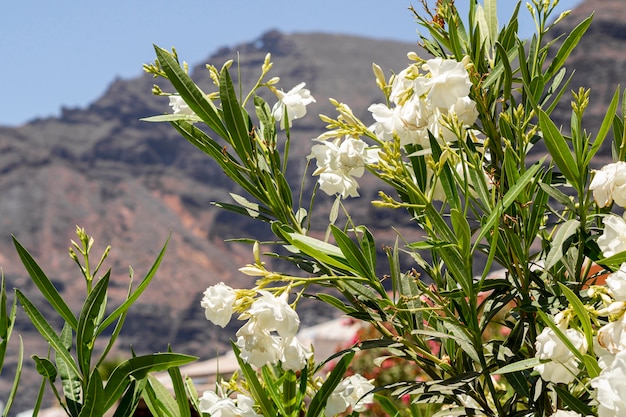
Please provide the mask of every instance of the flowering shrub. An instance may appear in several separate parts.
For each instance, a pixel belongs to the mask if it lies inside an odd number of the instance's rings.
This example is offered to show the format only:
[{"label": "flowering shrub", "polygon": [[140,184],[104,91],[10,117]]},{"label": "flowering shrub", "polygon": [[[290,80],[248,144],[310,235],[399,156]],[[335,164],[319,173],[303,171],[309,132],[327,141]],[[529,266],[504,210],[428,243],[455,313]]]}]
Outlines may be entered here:
[{"label": "flowering shrub", "polygon": [[[215,160],[245,195],[233,195],[234,202],[219,202],[220,206],[268,224],[284,251],[261,254],[259,241],[253,245],[254,262],[241,268],[241,272],[257,278],[252,289],[231,289],[219,284],[206,290],[202,303],[208,319],[223,327],[234,313],[244,322],[233,345],[242,372],[200,396],[200,411],[213,415],[324,416],[362,413],[373,400],[390,415],[398,415],[402,407],[375,391],[427,406],[411,408],[413,414],[436,409],[437,415],[526,416],[623,415],[621,379],[624,375],[624,279],[626,256],[626,219],[612,208],[623,207],[626,158],[624,114],[618,114],[619,91],[613,96],[599,131],[589,135],[582,127],[589,91],[573,91],[570,131],[556,125],[550,115],[567,91],[569,79],[563,64],[592,21],[586,18],[558,45],[546,42],[546,35],[565,14],[549,24],[557,0],[533,1],[528,7],[539,31],[527,42],[517,37],[518,6],[507,24],[498,26],[495,1],[471,2],[467,21],[459,15],[452,0],[438,0],[434,10],[412,11],[426,32],[421,41],[430,58],[408,53],[409,65],[387,78],[383,69],[374,64],[374,78],[381,91],[381,101],[369,106],[372,121],[360,121],[348,105],[331,99],[338,116],[321,116],[328,129],[313,140],[309,158],[315,165],[316,188],[336,198],[323,239],[312,236],[310,220],[316,194],[294,198],[294,187],[285,176],[291,129],[314,99],[303,83],[285,92],[277,88],[279,78],[265,79],[273,64],[268,54],[257,82],[244,98],[238,96],[229,73],[230,61],[221,68],[207,66],[217,91],[206,93],[198,87],[179,63],[177,55],[156,47],[157,60],[145,70],[168,79],[176,92],[153,91],[169,97],[173,113],[145,119],[170,122],[181,135]],[[306,294],[374,327],[378,335],[337,354],[338,363],[328,372],[297,339],[299,321],[294,307]],[[359,197],[358,181],[369,170],[381,183],[376,208],[406,211],[421,238],[413,242],[400,235],[395,245],[384,248],[386,259],[378,259],[376,239],[367,226],[353,223],[347,203],[339,217],[344,200]],[[344,375],[356,352],[379,348],[421,370],[420,377],[408,377],[375,387],[363,375]],[[595,171],[590,164],[607,137],[612,137],[613,163]],[[275,93],[278,102],[271,107],[256,92],[264,87]],[[301,272],[288,274],[277,270],[284,261]],[[531,153],[540,142],[549,152],[543,158]],[[377,275],[381,262],[386,262],[386,279]],[[267,267],[261,256],[271,256],[277,266]],[[408,254],[412,264],[401,262],[400,252]],[[598,276],[608,274],[606,285],[599,285]],[[385,358],[377,358],[370,366],[379,366]]]}]

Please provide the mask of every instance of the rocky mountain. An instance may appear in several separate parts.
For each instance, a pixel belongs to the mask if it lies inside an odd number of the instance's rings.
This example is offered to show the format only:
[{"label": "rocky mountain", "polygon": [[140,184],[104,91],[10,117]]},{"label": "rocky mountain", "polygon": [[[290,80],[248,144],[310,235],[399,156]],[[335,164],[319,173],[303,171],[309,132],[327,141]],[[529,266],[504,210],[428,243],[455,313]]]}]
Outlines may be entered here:
[{"label": "rocky mountain", "polygon": [[[168,112],[167,99],[150,94],[154,78],[146,75],[132,79],[116,79],[103,95],[86,108],[64,109],[60,118],[38,119],[17,128],[0,127],[0,262],[8,288],[19,287],[60,327],[20,264],[11,241],[12,233],[29,250],[75,310],[86,293],[81,274],[66,252],[78,224],[96,239],[93,255],[98,256],[107,244],[113,245],[106,267],[111,267],[113,284],[110,296],[119,302],[127,292],[129,264],[135,269],[135,283],[143,277],[170,235],[166,256],[155,279],[130,312],[119,345],[120,353],[128,354],[131,343],[138,353],[165,350],[170,342],[174,350],[209,358],[222,351],[238,325],[234,323],[224,331],[207,323],[199,303],[203,289],[222,280],[235,287],[246,287],[253,281],[236,270],[253,259],[248,246],[223,242],[227,238],[268,235],[265,227],[211,206],[212,201],[230,201],[229,192],[236,192],[216,165],[182,138],[167,124],[141,122],[141,118]],[[418,50],[417,44],[317,33],[287,34],[271,31],[249,43],[220,49],[194,68],[191,76],[208,91],[212,89],[205,62],[220,67],[225,60],[238,58],[243,79],[256,79],[265,54],[271,52],[274,63],[273,75],[281,77],[280,87],[287,90],[303,80],[317,100],[292,132],[294,183],[298,185],[311,142],[324,128],[316,114],[335,115],[329,97],[348,103],[357,115],[368,121],[367,106],[382,99],[370,70],[373,61],[388,71],[399,71],[407,64],[406,52]],[[595,18],[588,33],[567,65],[577,70],[570,89],[588,85],[593,90],[586,126],[595,133],[617,84],[624,84],[626,57],[626,7],[622,0],[587,0],[559,25],[559,31],[565,32],[595,10]],[[27,351],[25,355],[46,355],[46,347],[20,310],[16,333],[22,333]],[[367,204],[355,204],[353,215],[374,220],[382,232],[392,235],[388,228],[394,221],[389,212],[379,212]],[[15,345],[0,377],[0,399],[6,396],[15,360]],[[37,383],[29,358],[19,401],[29,407],[28,389]],[[313,323],[331,315],[305,306],[303,323]],[[363,186],[361,192],[364,201],[372,200],[377,190]],[[568,109],[559,109],[564,121]],[[159,84],[168,91],[166,81]]]},{"label": "rocky mountain", "polygon": [[[133,79],[114,81],[103,96],[84,109],[64,109],[61,117],[36,120],[17,128],[0,128],[0,262],[9,288],[18,287],[35,302],[59,329],[61,325],[29,279],[10,241],[13,234],[29,250],[72,307],[78,309],[85,293],[84,280],[67,252],[77,224],[97,239],[92,253],[97,257],[108,243],[113,247],[106,266],[112,268],[111,306],[123,299],[127,290],[129,265],[135,270],[135,283],[144,276],[169,236],[167,253],[156,277],[128,316],[119,343],[119,351],[128,356],[130,344],[139,353],[166,350],[169,342],[175,350],[208,358],[224,350],[238,323],[223,331],[207,322],[199,303],[202,291],[208,286],[224,280],[234,287],[247,287],[253,281],[236,270],[252,260],[250,247],[239,244],[224,243],[224,239],[248,236],[267,236],[267,228],[212,206],[211,201],[231,201],[229,192],[235,191],[216,164],[178,135],[168,123],[143,123],[140,118],[169,112],[167,98],[152,96],[153,77],[147,75]],[[318,100],[292,133],[292,154],[296,183],[301,178],[306,154],[310,152],[311,140],[324,129],[316,114],[335,114],[328,97],[349,103],[364,114],[369,104],[380,99],[371,70],[372,61],[387,69],[401,69],[407,64],[406,53],[417,45],[378,40],[316,33],[288,35],[276,32],[269,32],[249,43],[219,50],[205,61],[220,67],[226,60],[240,58],[239,64],[243,79],[257,79],[266,52],[272,53],[276,75],[281,77],[280,87],[287,90],[303,80]],[[31,326],[24,314],[20,314],[16,331],[24,336],[27,359],[30,354],[46,355],[47,347]],[[212,87],[204,61],[192,70],[193,77],[208,92]],[[0,382],[0,392],[8,392],[10,371],[14,368],[15,354],[4,364],[8,372]],[[301,315],[304,323],[318,322],[330,313],[317,312]],[[24,386],[35,385],[34,372],[26,372]],[[171,89],[166,80],[160,80],[163,89]],[[365,190],[364,195],[372,197],[376,190]],[[364,204],[360,211],[366,214],[370,208]],[[28,371],[32,371],[31,361],[27,360]],[[268,96],[270,104],[277,100]]]}]

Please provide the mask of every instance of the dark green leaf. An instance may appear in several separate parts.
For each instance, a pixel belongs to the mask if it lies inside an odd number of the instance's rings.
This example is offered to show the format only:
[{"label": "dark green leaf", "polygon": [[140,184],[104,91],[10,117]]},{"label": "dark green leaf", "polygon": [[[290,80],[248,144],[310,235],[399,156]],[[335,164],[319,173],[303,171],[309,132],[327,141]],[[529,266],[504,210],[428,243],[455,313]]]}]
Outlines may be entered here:
[{"label": "dark green leaf", "polygon": [[54,364],[47,358],[43,358],[36,355],[32,355],[31,358],[35,361],[36,365],[36,369],[38,373],[53,383],[56,379],[57,375],[57,370]]},{"label": "dark green leaf", "polygon": [[[173,397],[171,392],[156,378],[150,375],[147,379],[147,384],[145,387],[143,396],[152,415],[164,417],[180,417],[179,410],[176,401]],[[189,407],[187,403],[187,410]]]},{"label": "dark green leaf", "polygon": [[51,346],[55,351],[57,358],[60,357],[65,361],[72,372],[79,374],[79,370],[58,336],[39,311],[19,290],[16,290],[16,295],[25,312],[37,330]]},{"label": "dark green leaf", "polygon": [[590,416],[594,415],[593,410],[584,402],[577,398],[567,389],[565,389],[559,385],[554,384],[554,389],[556,393],[559,400],[563,402],[569,409],[578,413],[583,416]]},{"label": "dark green leaf", "polygon": [[89,380],[86,391],[84,394],[84,400],[79,417],[102,417],[106,409],[103,407],[106,399],[104,395],[102,379],[97,369],[94,369],[89,376]]},{"label": "dark green leaf", "polygon": [[250,129],[243,115],[245,111],[238,102],[230,75],[227,68],[223,68],[220,77],[220,95],[224,119],[233,147],[245,165],[251,164],[253,155],[250,134]]},{"label": "dark green leaf", "polygon": [[[79,374],[75,373],[61,356],[57,355],[56,360],[56,366],[62,382],[63,391],[68,409],[73,417],[77,417],[79,415],[82,404],[81,403],[81,379]],[[71,327],[66,322],[60,334],[60,340],[68,353],[71,351],[73,344],[73,335]]]},{"label": "dark green leaf", "polygon": [[145,379],[140,381],[133,380],[126,391],[124,395],[121,399],[117,407],[113,417],[130,417],[134,416],[137,407],[141,398],[141,394],[145,385],[146,381]]},{"label": "dark green leaf", "polygon": [[355,352],[348,352],[338,362],[313,398],[312,399],[306,414],[306,417],[317,417],[321,415],[326,405],[326,403],[331,394],[341,381],[354,356]]},{"label": "dark green leaf", "polygon": [[31,278],[42,294],[62,318],[75,330],[78,324],[77,319],[69,308],[52,283],[29,253],[13,235],[12,237],[15,247],[20,258]]},{"label": "dark green leaf", "polygon": [[573,50],[578,44],[581,38],[587,30],[592,20],[593,16],[589,16],[574,28],[561,45],[555,57],[546,71],[545,74],[546,79],[549,79],[560,70]]},{"label": "dark green leaf", "polygon": [[240,356],[240,350],[238,346],[231,342],[231,345],[234,352],[243,375],[249,387],[250,393],[256,404],[259,404],[261,408],[261,414],[264,416],[272,416],[276,415],[276,408],[272,401],[270,401],[270,395],[261,384],[256,373],[249,364],[242,360]]},{"label": "dark green leaf", "polygon": [[90,363],[96,335],[96,330],[103,313],[106,305],[106,297],[110,275],[110,269],[97,283],[89,294],[80,313],[77,331],[77,341],[76,345],[78,362],[83,375],[88,375],[90,372]]},{"label": "dark green leaf", "polygon": [[176,400],[180,417],[191,417],[190,409],[189,404],[186,393],[184,381],[179,368],[177,367],[173,367],[168,370],[172,383],[174,390],[174,396]]},{"label": "dark green leaf", "polygon": [[597,152],[601,146],[604,141],[608,132],[612,125],[612,122],[616,114],[617,108],[619,101],[620,91],[618,87],[615,92],[611,102],[607,110],[599,131],[589,152],[586,154],[584,163],[586,167],[591,161],[593,157]]},{"label": "dark green leaf", "polygon": [[181,366],[187,364],[196,360],[197,358],[192,356],[174,353],[156,353],[154,354],[134,357],[123,362],[115,368],[109,377],[104,392],[107,400],[104,406],[104,411],[108,410],[129,386],[132,379],[140,380],[144,378],[151,372],[157,372],[166,370],[172,367]]},{"label": "dark green leaf", "polygon": [[378,282],[373,265],[370,265],[365,257],[358,247],[347,234],[340,229],[333,225],[331,225],[331,230],[337,244],[343,255],[351,267],[364,277],[369,278],[370,280]]}]

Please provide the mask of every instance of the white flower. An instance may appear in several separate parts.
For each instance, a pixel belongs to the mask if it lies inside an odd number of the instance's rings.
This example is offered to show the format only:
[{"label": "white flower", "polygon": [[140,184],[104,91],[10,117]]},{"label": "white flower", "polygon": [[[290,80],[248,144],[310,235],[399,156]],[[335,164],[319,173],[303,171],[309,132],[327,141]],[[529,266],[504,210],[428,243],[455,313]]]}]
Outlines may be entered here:
[{"label": "white flower", "polygon": [[199,399],[199,409],[202,413],[206,413],[213,417],[260,417],[262,416],[254,411],[254,401],[249,397],[242,394],[238,394],[235,400],[227,397],[223,397],[212,391],[204,391],[202,396]]},{"label": "white flower", "polygon": [[281,337],[273,335],[269,332],[255,327],[253,321],[248,321],[237,333],[237,339],[236,344],[241,350],[240,358],[245,362],[258,368],[271,364],[276,364],[279,360],[282,354],[281,347]]},{"label": "white flower", "polygon": [[212,391],[204,391],[202,395],[199,399],[199,408],[201,412],[205,413],[215,405],[222,397]]},{"label": "white flower", "polygon": [[356,374],[342,380],[332,393],[327,401],[325,412],[325,417],[331,417],[343,412],[352,406],[352,410],[359,413],[366,411],[368,405],[373,403],[373,393],[370,392],[376,388],[373,384],[361,375]]},{"label": "white flower", "polygon": [[568,410],[558,410],[549,417],[583,417],[582,415],[574,411]]},{"label": "white flower", "polygon": [[358,184],[353,177],[361,177],[364,173],[366,164],[371,163],[376,159],[377,151],[373,149],[368,149],[366,143],[360,140],[350,137],[346,137],[343,141],[340,137],[333,141],[325,141],[312,147],[309,158],[316,158],[317,169],[312,175],[319,175],[318,183],[320,184],[320,188],[329,195],[339,194],[344,198],[349,197],[355,197],[359,195],[357,190]]},{"label": "white flower", "polygon": [[283,338],[281,345],[282,355],[281,357],[282,369],[296,371],[303,369],[306,365],[313,352],[309,349],[300,343],[296,337],[290,337],[286,338]]},{"label": "white flower", "polygon": [[279,101],[273,106],[272,113],[276,121],[281,122],[281,128],[285,129],[286,125],[283,119],[284,113],[286,108],[288,126],[292,127],[292,120],[303,117],[306,113],[306,106],[311,103],[315,102],[308,89],[304,89],[305,83],[300,83],[286,93],[282,91],[276,90],[275,92],[279,99]]},{"label": "white flower", "polygon": [[173,114],[190,115],[196,115],[187,104],[181,96],[175,95],[170,95],[169,98],[169,105],[173,110]]},{"label": "white flower", "polygon": [[223,328],[227,325],[231,318],[233,313],[233,308],[236,298],[234,290],[222,282],[207,288],[204,293],[201,301],[201,305],[205,310],[205,315],[208,320]]},{"label": "white flower", "polygon": [[610,205],[614,202],[621,207],[626,207],[626,162],[618,161],[618,162],[605,165],[601,170],[596,171],[589,188],[593,193],[594,199],[599,207],[605,207]]},{"label": "white flower", "polygon": [[616,301],[626,301],[626,263],[622,263],[619,270],[609,275],[606,280],[606,284],[610,293]]},{"label": "white flower", "polygon": [[240,411],[239,417],[262,417],[262,415],[257,413],[253,408],[255,404],[254,400],[250,397],[242,394],[238,394],[236,398],[237,407]]},{"label": "white flower", "polygon": [[[534,367],[534,370],[538,372],[544,380],[556,383],[569,383],[573,381],[578,373],[578,361],[575,356],[550,327],[546,327],[536,338],[536,357],[542,360],[550,360],[550,362],[543,363]],[[587,349],[585,337],[582,333],[574,329],[562,329],[564,333],[577,350],[585,353]]]},{"label": "white flower", "polygon": [[609,365],[612,361],[610,357],[604,357],[606,354],[615,355],[620,352],[626,350],[626,315],[622,315],[621,319],[609,323],[600,328],[597,333],[597,345],[598,345],[607,352],[600,351],[598,356],[603,356],[603,362]]},{"label": "white flower", "polygon": [[426,86],[430,88],[427,98],[433,106],[448,109],[456,103],[458,98],[466,96],[469,94],[472,84],[463,63],[455,60],[445,60],[441,58],[435,58],[427,61],[424,67],[430,71],[432,77],[426,81]]},{"label": "white flower", "polygon": [[295,336],[298,330],[300,321],[297,312],[287,303],[287,292],[278,298],[271,293],[266,291],[259,291],[261,297],[256,299],[245,314],[241,316],[244,318],[251,317],[250,323],[254,331],[268,331],[266,332],[276,331],[280,336],[285,337]]},{"label": "white flower", "polygon": [[598,417],[620,417],[626,415],[626,382],[626,351],[621,351],[616,355],[614,360],[609,367],[603,370],[598,377],[591,380],[590,384],[596,390],[595,395],[598,405]]},{"label": "white flower", "polygon": [[623,217],[612,214],[604,217],[603,222],[605,226],[603,233],[597,240],[597,243],[606,258],[624,251],[626,251],[626,222]]}]

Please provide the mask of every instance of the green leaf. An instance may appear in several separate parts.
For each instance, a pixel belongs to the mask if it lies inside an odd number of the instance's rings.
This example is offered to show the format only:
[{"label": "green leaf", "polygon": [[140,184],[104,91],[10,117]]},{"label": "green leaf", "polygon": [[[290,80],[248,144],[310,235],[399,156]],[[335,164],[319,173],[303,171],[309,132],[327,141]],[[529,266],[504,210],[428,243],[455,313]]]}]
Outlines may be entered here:
[{"label": "green leaf", "polygon": [[520,176],[518,180],[507,192],[501,200],[501,204],[493,210],[489,216],[481,226],[481,230],[475,242],[472,252],[474,252],[476,247],[492,230],[496,223],[501,217],[505,210],[514,202],[517,197],[534,178],[534,176],[541,167],[545,159],[544,157],[541,160],[529,168]]},{"label": "green leaf", "polygon": [[607,110],[599,131],[590,150],[585,156],[584,165],[587,166],[591,161],[593,157],[597,152],[603,143],[606,136],[612,125],[613,120],[616,114],[617,108],[619,102],[620,92],[618,87],[615,92],[611,102]]},{"label": "green leaf", "polygon": [[79,417],[99,417],[103,416],[106,410],[103,406],[105,402],[102,379],[97,369],[93,369],[92,373],[90,374],[87,389],[84,395],[84,402]]},{"label": "green leaf", "polygon": [[230,74],[225,66],[221,71],[219,88],[224,120],[233,146],[236,152],[244,163],[248,165],[251,161],[253,153],[252,148],[252,143],[249,134],[249,127],[243,115],[245,111],[238,102]]},{"label": "green leaf", "polygon": [[595,262],[603,266],[607,266],[607,269],[614,271],[618,269],[622,263],[626,262],[626,251],[623,251],[609,257],[603,258]]},{"label": "green leaf", "polygon": [[60,357],[65,361],[72,372],[79,374],[79,370],[58,336],[39,311],[28,299],[25,295],[18,290],[16,290],[16,295],[25,312],[37,330],[51,346],[55,351],[57,358]]},{"label": "green leaf", "polygon": [[[19,339],[19,348],[18,352],[17,365],[13,382],[11,390],[6,400],[6,402],[2,411],[2,417],[7,417],[11,409],[15,398],[16,398],[20,380],[21,378],[23,363],[23,341],[21,335],[18,335]],[[40,393],[35,402],[35,406],[33,411],[37,410],[42,398],[43,394],[43,389],[45,386],[45,379],[42,379]],[[34,411],[33,415],[37,414]]]},{"label": "green leaf", "polygon": [[560,225],[551,243],[551,248],[546,258],[544,269],[545,270],[544,274],[547,274],[549,269],[558,263],[570,247],[573,239],[575,237],[580,225],[580,221],[576,219],[570,219]]},{"label": "green leaf", "polygon": [[132,379],[140,380],[144,378],[151,372],[157,372],[166,370],[172,367],[181,366],[189,363],[195,361],[197,357],[182,354],[172,353],[155,353],[150,355],[134,357],[123,362],[116,367],[110,375],[104,391],[105,396],[107,400],[104,406],[104,411],[108,410],[129,386]]},{"label": "green leaf", "polygon": [[578,184],[580,173],[577,172],[577,166],[570,149],[565,139],[549,116],[541,109],[537,109],[539,114],[540,127],[543,133],[545,142],[552,159],[563,175],[573,184]]},{"label": "green leaf", "polygon": [[331,230],[337,244],[343,255],[352,268],[357,271],[360,275],[369,279],[377,284],[379,283],[372,265],[370,265],[365,257],[358,247],[347,234],[340,229],[333,225],[331,225]]},{"label": "green leaf", "polygon": [[451,209],[450,212],[454,231],[457,236],[458,240],[458,246],[462,254],[469,256],[471,256],[470,249],[470,243],[471,233],[469,224],[465,215],[456,209]]},{"label": "green leaf", "polygon": [[52,383],[55,382],[57,375],[57,370],[54,364],[47,358],[43,358],[36,355],[32,355],[31,358],[35,361],[36,365],[36,369],[38,373],[47,379]]},{"label": "green leaf", "polygon": [[[178,407],[178,415],[181,417],[191,417],[190,407],[187,398],[184,381],[179,368],[177,367],[173,367],[168,370],[172,383],[174,390],[174,396],[176,400]],[[155,379],[156,381],[156,378],[150,378],[150,380]]]},{"label": "green leaf", "polygon": [[[61,356],[57,355],[56,358],[56,366],[62,382],[63,391],[68,409],[73,417],[77,417],[79,415],[82,404],[81,403],[81,379],[79,374],[72,371],[72,369]],[[60,341],[68,353],[70,352],[73,344],[73,335],[71,327],[66,323],[65,323],[60,335]]]},{"label": "green leaf", "polygon": [[100,334],[120,316],[129,309],[147,287],[153,278],[164,256],[170,238],[168,235],[168,238],[148,273],[134,292],[117,308],[98,326],[96,336]]},{"label": "green leaf", "polygon": [[133,380],[126,391],[124,395],[121,399],[117,407],[113,417],[131,417],[133,416],[141,398],[141,393],[143,392],[145,385],[146,381],[145,379],[140,381]]},{"label": "green leaf", "polygon": [[228,139],[229,135],[223,124],[216,107],[198,87],[184,70],[180,66],[174,57],[167,51],[154,45],[155,51],[160,65],[174,87],[178,92],[185,102],[194,112],[200,118],[216,133],[223,138]]},{"label": "green leaf", "polygon": [[110,275],[110,269],[97,283],[89,294],[80,313],[77,331],[77,340],[76,345],[78,362],[83,375],[89,375],[91,357],[95,342],[96,330],[104,312],[106,304],[106,297]]},{"label": "green leaf", "polygon": [[[559,282],[558,285],[570,304],[581,324],[582,329],[586,339],[587,345],[590,349],[594,345],[593,340],[593,330],[590,315],[579,297],[565,285]],[[599,370],[596,358],[594,369]],[[590,375],[592,378],[598,375]]]},{"label": "green leaf", "polygon": [[328,399],[334,390],[340,383],[356,352],[352,351],[352,352],[347,353],[339,360],[318,391],[312,399],[305,417],[317,417],[321,415],[326,405]]},{"label": "green leaf", "polygon": [[338,247],[323,241],[297,233],[286,233],[290,244],[291,244],[309,256],[327,265],[356,273],[359,273],[348,262],[341,251]]},{"label": "green leaf", "polygon": [[492,375],[499,375],[516,372],[522,371],[533,368],[541,364],[540,358],[533,357],[527,359],[515,362],[500,368],[496,370],[491,372]]},{"label": "green leaf", "polygon": [[275,378],[271,370],[266,365],[261,368],[262,381],[263,380],[266,390],[270,397],[273,403],[277,408],[278,415],[283,416],[288,416],[291,414],[287,410],[289,406],[288,402],[286,402],[282,395],[280,388],[281,382],[285,377],[285,375],[278,379]]},{"label": "green leaf", "polygon": [[560,70],[573,50],[577,45],[591,23],[593,16],[589,16],[574,28],[561,45],[555,57],[546,71],[545,74],[546,79],[549,79]]},{"label": "green leaf", "polygon": [[256,404],[258,404],[261,408],[261,414],[264,416],[276,416],[276,408],[274,404],[270,399],[270,395],[261,384],[256,373],[249,364],[244,361],[240,356],[241,352],[239,348],[235,343],[231,342],[231,345],[234,352],[243,375],[249,387],[250,393]]},{"label": "green leaf", "polygon": [[13,235],[12,237],[13,241],[19,256],[30,276],[32,280],[46,299],[63,319],[75,330],[78,324],[77,319],[60,295],[52,283],[30,254]]},{"label": "green leaf", "polygon": [[559,385],[554,384],[552,386],[556,393],[559,400],[571,410],[578,413],[583,416],[590,416],[594,415],[593,410],[583,401],[575,397],[569,390],[570,389],[565,389]]},{"label": "green leaf", "polygon": [[[179,409],[176,401],[169,390],[156,378],[150,375],[147,379],[147,384],[144,390],[144,399],[152,415],[166,417],[180,417]],[[186,404],[188,412],[190,405]]]}]

